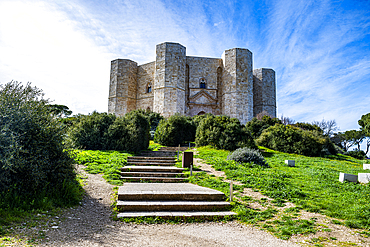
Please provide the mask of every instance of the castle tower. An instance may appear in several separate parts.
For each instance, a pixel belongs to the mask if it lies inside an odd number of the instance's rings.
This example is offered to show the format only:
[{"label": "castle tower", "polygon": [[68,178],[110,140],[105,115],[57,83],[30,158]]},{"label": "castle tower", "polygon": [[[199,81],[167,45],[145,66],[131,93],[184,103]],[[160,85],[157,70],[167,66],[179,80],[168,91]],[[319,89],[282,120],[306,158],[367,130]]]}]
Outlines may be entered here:
[{"label": "castle tower", "polygon": [[253,70],[253,87],[254,93],[253,100],[254,104],[253,108],[254,116],[258,115],[260,113],[267,114],[272,117],[276,117],[276,93],[275,72],[273,69],[260,68]]},{"label": "castle tower", "polygon": [[224,64],[224,69],[222,77],[223,84],[222,87],[222,114],[239,119],[242,125],[254,118],[253,117],[253,89],[252,54],[248,49],[234,48],[225,51],[222,56]]},{"label": "castle tower", "polygon": [[186,54],[186,48],[178,43],[166,43],[156,45],[156,57],[154,87],[154,94],[153,111],[161,114],[165,117],[168,117],[176,113],[185,114],[185,98]]},{"label": "castle tower", "polygon": [[108,113],[113,113],[119,116],[122,116],[126,113],[132,110],[136,110],[136,102],[137,80],[137,63],[133,61],[126,59],[118,59],[111,61],[110,84],[109,88]]}]

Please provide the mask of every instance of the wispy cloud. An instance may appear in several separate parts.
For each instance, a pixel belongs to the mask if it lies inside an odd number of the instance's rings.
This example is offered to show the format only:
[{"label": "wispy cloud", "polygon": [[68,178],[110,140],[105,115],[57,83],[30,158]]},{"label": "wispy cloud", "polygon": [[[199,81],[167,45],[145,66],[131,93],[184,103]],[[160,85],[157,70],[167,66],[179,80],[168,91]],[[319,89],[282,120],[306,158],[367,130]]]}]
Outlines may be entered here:
[{"label": "wispy cloud", "polygon": [[2,0],[0,6],[0,84],[11,80],[32,81],[46,92],[48,96],[59,103],[69,105],[76,112],[87,113],[93,110],[106,111],[107,105],[110,60],[118,58],[126,58],[134,60],[141,64],[155,60],[155,45],[162,42],[178,42],[186,46],[188,55],[220,57],[224,50],[235,47],[249,48],[253,53],[255,68],[262,67],[274,68],[277,78],[278,112],[299,121],[309,121],[335,118],[342,129],[357,128],[357,119],[369,111],[370,99],[365,92],[370,92],[370,59],[369,55],[370,15],[370,6],[364,1],[301,0],[227,1],[211,1],[193,0],[187,1],[165,0],[142,0],[90,1]]}]

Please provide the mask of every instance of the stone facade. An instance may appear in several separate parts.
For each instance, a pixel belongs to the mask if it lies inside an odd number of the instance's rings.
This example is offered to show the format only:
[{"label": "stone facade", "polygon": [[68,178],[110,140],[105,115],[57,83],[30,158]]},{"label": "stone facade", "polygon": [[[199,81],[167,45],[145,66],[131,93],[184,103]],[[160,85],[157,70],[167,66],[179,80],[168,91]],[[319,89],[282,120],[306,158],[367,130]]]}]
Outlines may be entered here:
[{"label": "stone facade", "polygon": [[191,116],[209,113],[217,115],[226,115],[237,118],[244,124],[260,113],[264,112],[271,116],[276,118],[276,87],[274,70],[262,68],[253,70],[252,53],[246,49],[236,48],[227,50],[223,53],[222,58],[210,58],[186,56],[186,48],[178,43],[166,43],[158,44],[156,48],[156,61],[138,66],[136,62],[125,59],[118,59],[111,62],[110,88],[109,93],[108,113],[113,113],[117,115],[122,115],[134,109],[148,109],[161,113],[165,118],[177,113]]}]

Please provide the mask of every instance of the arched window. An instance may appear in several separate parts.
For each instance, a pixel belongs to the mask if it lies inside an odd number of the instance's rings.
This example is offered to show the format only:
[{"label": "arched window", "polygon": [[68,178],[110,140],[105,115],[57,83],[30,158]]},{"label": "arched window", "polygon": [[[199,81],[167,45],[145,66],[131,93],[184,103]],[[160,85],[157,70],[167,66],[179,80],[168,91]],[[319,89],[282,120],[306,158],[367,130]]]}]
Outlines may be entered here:
[{"label": "arched window", "polygon": [[150,82],[147,87],[147,93],[151,93],[152,91],[152,86]]},{"label": "arched window", "polygon": [[206,88],[206,79],[204,78],[200,78],[199,82],[200,84],[200,88]]},{"label": "arched window", "polygon": [[198,115],[204,115],[205,113],[206,112],[202,111],[197,114]]}]

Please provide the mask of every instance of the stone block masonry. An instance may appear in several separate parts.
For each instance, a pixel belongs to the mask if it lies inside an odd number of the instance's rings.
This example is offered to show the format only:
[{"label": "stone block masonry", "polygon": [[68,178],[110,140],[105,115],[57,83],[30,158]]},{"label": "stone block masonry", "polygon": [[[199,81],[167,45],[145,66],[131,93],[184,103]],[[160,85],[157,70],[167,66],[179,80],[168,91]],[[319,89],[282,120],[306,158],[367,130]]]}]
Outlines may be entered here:
[{"label": "stone block masonry", "polygon": [[276,118],[276,86],[274,70],[262,68],[253,70],[252,52],[247,49],[235,48],[227,50],[223,53],[222,58],[211,58],[186,56],[186,48],[180,44],[167,42],[156,45],[156,61],[138,66],[136,62],[126,59],[116,59],[111,62],[111,71],[109,91],[108,112],[121,116],[132,110],[139,109],[151,110],[159,113],[165,117],[178,113],[191,116],[209,113],[217,115],[226,115],[239,119],[243,125],[261,112]]}]

